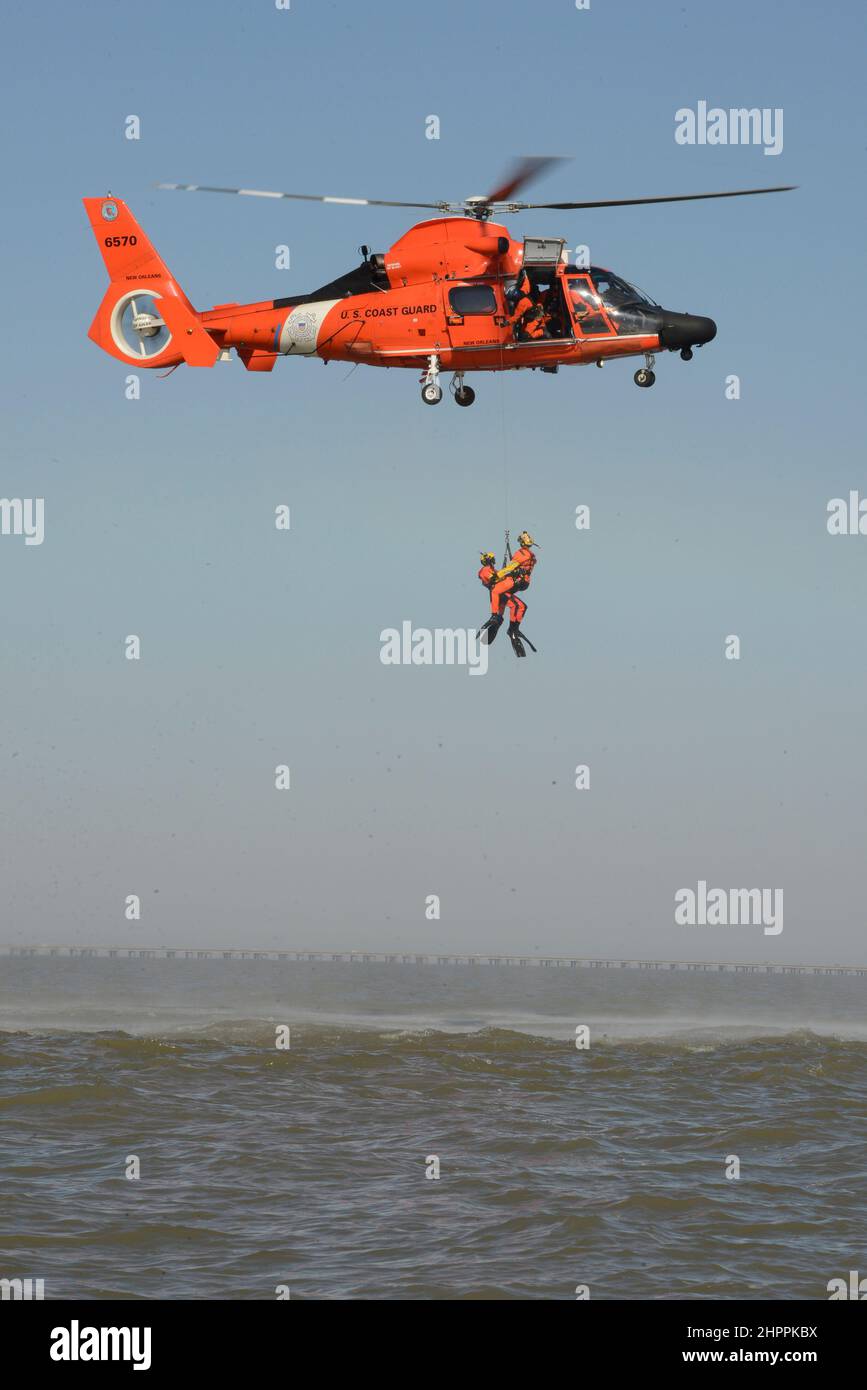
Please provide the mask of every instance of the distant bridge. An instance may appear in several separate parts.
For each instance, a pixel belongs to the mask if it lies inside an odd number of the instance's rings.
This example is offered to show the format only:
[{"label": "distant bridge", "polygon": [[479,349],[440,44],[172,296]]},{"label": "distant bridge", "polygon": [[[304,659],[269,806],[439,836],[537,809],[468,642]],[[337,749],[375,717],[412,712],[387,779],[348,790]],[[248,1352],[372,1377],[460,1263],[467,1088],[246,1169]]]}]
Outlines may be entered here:
[{"label": "distant bridge", "polygon": [[455,966],[501,966],[588,969],[624,969],[644,971],[786,975],[867,976],[867,966],[782,964],[683,960],[649,960],[637,958],[577,957],[558,955],[535,956],[489,953],[475,954],[457,953],[296,950],[233,948],[42,945],[29,946],[0,944],[0,956],[25,957],[208,960],[259,960],[303,962]]}]

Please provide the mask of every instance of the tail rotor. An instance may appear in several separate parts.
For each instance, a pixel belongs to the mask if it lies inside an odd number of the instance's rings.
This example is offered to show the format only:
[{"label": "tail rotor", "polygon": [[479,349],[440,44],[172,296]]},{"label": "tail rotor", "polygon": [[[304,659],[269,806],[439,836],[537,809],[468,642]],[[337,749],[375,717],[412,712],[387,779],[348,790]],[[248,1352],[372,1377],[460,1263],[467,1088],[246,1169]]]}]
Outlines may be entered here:
[{"label": "tail rotor", "polygon": [[163,353],[171,341],[172,335],[160,312],[157,294],[131,291],[118,300],[112,313],[112,335],[115,342],[122,351],[132,356],[137,355],[144,359],[155,357]]}]

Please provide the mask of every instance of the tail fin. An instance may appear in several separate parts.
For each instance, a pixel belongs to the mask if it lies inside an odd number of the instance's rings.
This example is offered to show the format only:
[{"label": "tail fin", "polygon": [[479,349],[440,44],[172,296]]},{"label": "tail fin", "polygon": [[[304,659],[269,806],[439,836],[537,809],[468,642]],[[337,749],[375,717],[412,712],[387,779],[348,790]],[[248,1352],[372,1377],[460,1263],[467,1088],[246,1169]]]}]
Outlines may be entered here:
[{"label": "tail fin", "polygon": [[193,366],[213,366],[220,347],[205,330],[196,311],[122,200],[109,197],[82,199],[111,281],[87,335],[104,350],[121,361],[143,367],[167,367],[184,361]]}]

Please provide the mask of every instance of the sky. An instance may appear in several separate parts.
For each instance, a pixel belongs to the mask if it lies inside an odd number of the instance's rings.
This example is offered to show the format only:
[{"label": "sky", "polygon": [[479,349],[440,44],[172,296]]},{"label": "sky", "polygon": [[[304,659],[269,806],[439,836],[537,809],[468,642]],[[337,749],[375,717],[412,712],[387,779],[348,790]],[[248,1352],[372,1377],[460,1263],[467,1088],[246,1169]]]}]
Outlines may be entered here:
[{"label": "sky", "polygon": [[[0,535],[2,710],[0,714],[0,941],[239,945],[865,963],[865,536],[829,536],[827,502],[867,488],[863,376],[864,10],[851,3],[657,3],[623,0],[408,4],[311,1],[137,5],[17,7],[6,15],[2,497],[46,499],[44,544]],[[125,399],[125,369],[86,338],[107,278],[79,199],[109,192],[125,199],[196,307],[305,293],[355,265],[361,243],[383,252],[416,220],[409,211],[160,192],[160,180],[430,202],[482,193],[519,154],[565,156],[527,196],[561,202],[796,183],[797,191],[765,198],[513,216],[511,234],[562,236],[672,308],[714,317],[719,335],[687,364],[665,354],[652,391],[633,386],[635,364],[478,376],[473,409],[422,405],[415,373],[289,359],[258,376],[233,363],[143,377],[140,400]],[[531,530],[540,543],[525,626],[539,653],[517,663],[503,635],[479,680],[460,667],[385,667],[379,634],[388,627],[475,628],[486,614],[477,554],[502,547],[504,525]],[[674,113],[698,105],[783,109],[784,149],[677,144]],[[784,890],[785,927],[676,924],[675,893],[698,885]],[[291,530],[274,529],[278,505],[291,507]],[[127,635],[141,637],[141,660],[125,659]],[[130,894],[141,897],[141,920],[125,919]],[[275,789],[276,766],[290,767],[290,789]],[[291,269],[276,269],[276,246],[290,247]],[[725,659],[728,635],[740,637],[740,660]],[[124,138],[128,115],[140,117],[140,139]],[[590,529],[575,529],[577,506],[590,507]],[[590,788],[575,788],[577,765],[590,767]]]}]

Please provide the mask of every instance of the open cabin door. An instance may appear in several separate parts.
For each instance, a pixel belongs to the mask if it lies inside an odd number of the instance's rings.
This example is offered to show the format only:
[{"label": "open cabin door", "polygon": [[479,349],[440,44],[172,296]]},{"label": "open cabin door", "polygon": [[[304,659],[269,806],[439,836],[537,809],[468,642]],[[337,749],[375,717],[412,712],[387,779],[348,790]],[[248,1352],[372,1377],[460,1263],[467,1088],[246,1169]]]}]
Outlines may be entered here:
[{"label": "open cabin door", "polygon": [[[534,347],[543,348],[549,344],[556,345],[573,338],[572,323],[564,297],[562,278],[558,273],[562,263],[565,239],[557,238],[525,237],[523,245],[523,268],[528,274],[532,287],[532,296],[545,310],[545,325],[544,336],[533,338]],[[519,336],[526,340],[526,335],[519,330]]]}]

